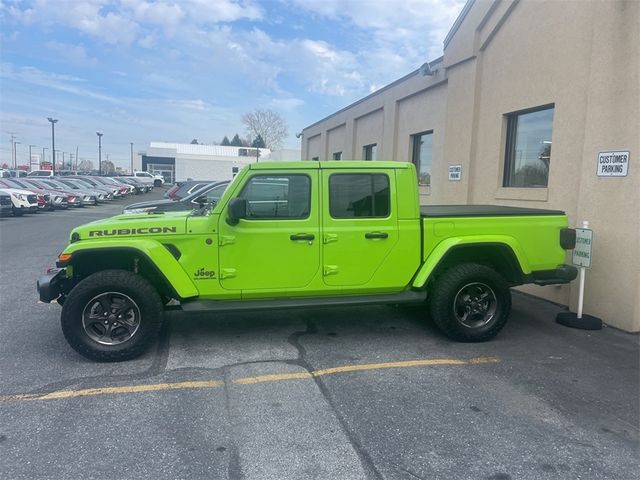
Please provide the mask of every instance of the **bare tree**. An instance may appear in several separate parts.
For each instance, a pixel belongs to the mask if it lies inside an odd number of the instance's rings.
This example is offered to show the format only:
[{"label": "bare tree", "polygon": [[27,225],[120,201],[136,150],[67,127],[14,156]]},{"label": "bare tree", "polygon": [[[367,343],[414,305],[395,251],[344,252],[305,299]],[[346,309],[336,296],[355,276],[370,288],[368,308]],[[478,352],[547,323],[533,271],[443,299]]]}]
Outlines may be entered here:
[{"label": "bare tree", "polygon": [[282,147],[283,142],[288,135],[288,127],[286,122],[281,115],[271,110],[265,110],[257,109],[252,112],[247,113],[242,116],[242,121],[246,128],[248,134],[254,138],[261,137],[266,147],[273,150]]},{"label": "bare tree", "polygon": [[94,168],[93,162],[89,160],[84,159],[79,163],[78,168],[79,171],[89,172],[93,170]]}]

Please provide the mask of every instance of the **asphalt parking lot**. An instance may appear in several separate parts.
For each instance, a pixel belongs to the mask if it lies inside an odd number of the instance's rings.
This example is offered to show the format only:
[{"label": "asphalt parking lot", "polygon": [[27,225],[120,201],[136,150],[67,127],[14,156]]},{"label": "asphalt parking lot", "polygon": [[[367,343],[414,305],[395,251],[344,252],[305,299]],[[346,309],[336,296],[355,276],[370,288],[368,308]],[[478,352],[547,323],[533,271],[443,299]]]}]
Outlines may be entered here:
[{"label": "asphalt parking lot", "polygon": [[[150,478],[313,479],[639,479],[639,337],[610,329],[594,332],[567,329],[554,323],[557,306],[516,293],[511,321],[495,340],[481,344],[452,343],[436,331],[421,308],[367,307],[208,316],[170,313],[157,347],[138,360],[113,364],[96,364],[77,355],[65,342],[59,324],[60,306],[38,303],[35,282],[61,251],[73,226],[117,213],[129,200],[101,207],[0,219],[0,479]],[[161,196],[159,190],[142,198]]]}]

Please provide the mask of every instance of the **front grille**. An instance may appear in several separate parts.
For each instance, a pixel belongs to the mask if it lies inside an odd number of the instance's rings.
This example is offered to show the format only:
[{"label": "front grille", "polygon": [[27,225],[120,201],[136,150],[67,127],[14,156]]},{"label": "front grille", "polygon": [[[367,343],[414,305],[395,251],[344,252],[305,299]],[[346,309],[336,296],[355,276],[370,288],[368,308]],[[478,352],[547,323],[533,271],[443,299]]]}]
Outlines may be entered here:
[{"label": "front grille", "polygon": [[27,195],[27,199],[30,204],[37,203],[37,195],[33,194],[34,195]]},{"label": "front grille", "polygon": [[3,196],[0,196],[0,205],[12,205],[12,202],[10,197],[8,196]]}]

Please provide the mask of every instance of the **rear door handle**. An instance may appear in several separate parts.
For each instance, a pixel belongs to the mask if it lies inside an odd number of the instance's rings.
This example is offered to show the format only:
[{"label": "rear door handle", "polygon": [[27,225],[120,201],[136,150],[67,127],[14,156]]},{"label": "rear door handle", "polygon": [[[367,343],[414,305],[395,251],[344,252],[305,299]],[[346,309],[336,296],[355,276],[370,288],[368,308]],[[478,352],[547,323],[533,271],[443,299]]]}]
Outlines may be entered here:
[{"label": "rear door handle", "polygon": [[290,240],[294,241],[298,241],[302,240],[307,241],[311,241],[315,239],[315,238],[314,234],[310,234],[302,233],[300,234],[294,234],[290,235]]},{"label": "rear door handle", "polygon": [[365,233],[365,238],[368,239],[384,239],[388,238],[388,233],[384,232],[369,232]]}]

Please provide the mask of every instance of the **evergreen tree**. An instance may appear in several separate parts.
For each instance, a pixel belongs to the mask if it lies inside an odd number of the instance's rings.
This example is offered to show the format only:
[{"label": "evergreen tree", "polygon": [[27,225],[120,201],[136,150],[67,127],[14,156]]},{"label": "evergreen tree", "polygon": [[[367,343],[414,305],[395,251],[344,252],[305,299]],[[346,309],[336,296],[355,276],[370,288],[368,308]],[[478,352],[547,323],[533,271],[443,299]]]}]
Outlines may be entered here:
[{"label": "evergreen tree", "polygon": [[225,135],[221,143],[222,146],[230,146],[231,144],[227,136]]},{"label": "evergreen tree", "polygon": [[266,148],[265,142],[260,134],[258,134],[258,135],[253,141],[251,145],[252,148]]},{"label": "evergreen tree", "polygon": [[242,141],[237,133],[236,133],[232,139],[230,143],[231,146],[241,147],[242,145]]}]

